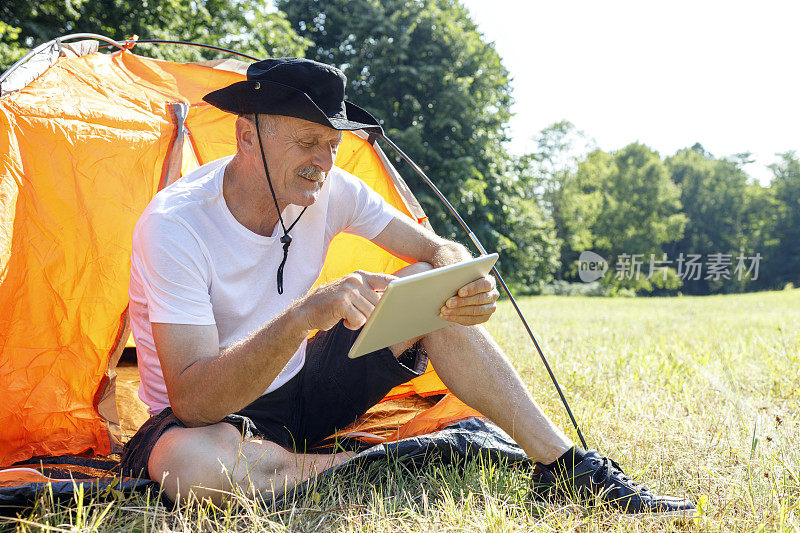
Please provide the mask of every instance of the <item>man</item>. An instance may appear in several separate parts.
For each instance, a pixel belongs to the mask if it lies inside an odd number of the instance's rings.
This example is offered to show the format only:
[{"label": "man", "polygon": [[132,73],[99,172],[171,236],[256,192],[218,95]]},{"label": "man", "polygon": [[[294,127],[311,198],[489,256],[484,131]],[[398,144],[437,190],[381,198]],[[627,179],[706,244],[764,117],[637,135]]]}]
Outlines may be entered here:
[{"label": "man", "polygon": [[[354,421],[393,387],[423,372],[429,358],[445,385],[464,402],[483,413],[512,436],[532,459],[541,463],[542,479],[566,482],[570,490],[600,493],[610,502],[629,512],[686,513],[694,508],[687,500],[660,497],[628,480],[612,461],[576,447],[542,412],[505,356],[481,325],[493,314],[498,294],[492,276],[467,284],[441,309],[441,316],[454,325],[350,361],[346,354],[378,301],[378,294],[395,276],[359,271],[309,292],[322,267],[331,238],[343,231],[360,235],[413,264],[396,276],[458,262],[471,257],[461,245],[439,238],[390,207],[360,180],[333,166],[343,130],[380,128],[367,112],[344,100],[345,76],[334,67],[303,59],[281,58],[251,64],[246,80],[209,94],[204,100],[236,116],[237,154],[203,166],[156,195],[134,230],[130,294],[130,316],[138,351],[142,397],[153,415],[126,447],[122,464],[131,471],[146,471],[174,501],[192,492],[216,501],[233,485],[277,492],[350,457],[347,453],[315,456],[304,449]],[[321,331],[308,341],[311,330]]]}]

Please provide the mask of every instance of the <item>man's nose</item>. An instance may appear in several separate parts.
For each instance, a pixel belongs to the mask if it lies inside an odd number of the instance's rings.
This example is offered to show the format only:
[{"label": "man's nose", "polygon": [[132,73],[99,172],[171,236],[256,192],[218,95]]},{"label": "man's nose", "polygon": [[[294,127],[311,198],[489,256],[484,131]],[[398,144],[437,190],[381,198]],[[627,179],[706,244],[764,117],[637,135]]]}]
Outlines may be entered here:
[{"label": "man's nose", "polygon": [[329,172],[333,166],[336,156],[337,150],[329,145],[322,144],[315,152],[312,163],[319,168],[323,172]]}]

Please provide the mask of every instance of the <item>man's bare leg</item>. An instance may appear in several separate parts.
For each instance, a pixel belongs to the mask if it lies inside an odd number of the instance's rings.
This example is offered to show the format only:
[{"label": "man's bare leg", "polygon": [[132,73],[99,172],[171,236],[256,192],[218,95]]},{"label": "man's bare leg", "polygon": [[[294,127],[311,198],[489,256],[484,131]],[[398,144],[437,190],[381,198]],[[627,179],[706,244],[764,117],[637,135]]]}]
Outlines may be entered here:
[{"label": "man's bare leg", "polygon": [[454,325],[422,337],[422,344],[442,381],[457,397],[486,416],[510,435],[524,450],[531,459],[547,464],[553,462],[574,445],[552,422],[543,412],[499,346],[482,326],[468,326]]},{"label": "man's bare leg", "polygon": [[[482,326],[463,326],[456,324],[421,337],[422,343],[437,373],[449,390],[468,405],[485,415],[510,435],[523,449],[532,460],[548,464],[556,460],[573,446],[572,442],[562,433],[542,411],[499,346]],[[395,273],[399,278],[432,268],[428,263],[416,263]],[[391,346],[393,352],[397,357],[413,344],[413,340]]]},{"label": "man's bare leg", "polygon": [[253,489],[266,496],[270,494],[280,494],[315,474],[344,462],[351,457],[351,453],[325,454],[295,454],[270,441],[254,439],[244,440],[236,428],[226,423],[218,423],[208,426],[193,428],[175,428],[168,431],[158,440],[151,453],[148,467],[150,478],[161,483],[165,494],[174,501],[187,499],[190,491],[199,499],[207,498],[216,504],[221,503],[229,491],[236,487],[248,492]]},{"label": "man's bare leg", "polygon": [[[532,460],[552,466],[541,471],[541,480],[555,484],[563,483],[571,495],[593,493],[623,512],[652,514],[683,520],[696,516],[696,506],[690,500],[657,494],[630,479],[612,463],[595,451],[576,450],[574,455],[566,454],[574,445],[543,413],[510,363],[497,344],[482,326],[453,325],[422,337],[422,344],[442,381],[459,398],[485,415],[513,437]],[[392,351],[397,357],[411,346],[413,340],[391,346]],[[414,271],[426,270],[430,265],[416,264]]]}]

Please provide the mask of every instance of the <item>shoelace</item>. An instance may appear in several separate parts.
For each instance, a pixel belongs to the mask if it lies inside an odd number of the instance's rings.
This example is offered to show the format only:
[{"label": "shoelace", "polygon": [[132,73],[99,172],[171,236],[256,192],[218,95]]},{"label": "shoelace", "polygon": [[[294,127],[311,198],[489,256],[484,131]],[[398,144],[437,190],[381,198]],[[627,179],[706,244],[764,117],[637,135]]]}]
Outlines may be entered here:
[{"label": "shoelace", "polygon": [[601,480],[603,481],[609,478],[615,478],[628,485],[636,491],[638,492],[650,494],[650,489],[646,486],[635,481],[626,475],[616,462],[604,456],[601,460],[593,459],[591,464],[596,465],[602,463],[601,467],[597,472],[599,475]]}]

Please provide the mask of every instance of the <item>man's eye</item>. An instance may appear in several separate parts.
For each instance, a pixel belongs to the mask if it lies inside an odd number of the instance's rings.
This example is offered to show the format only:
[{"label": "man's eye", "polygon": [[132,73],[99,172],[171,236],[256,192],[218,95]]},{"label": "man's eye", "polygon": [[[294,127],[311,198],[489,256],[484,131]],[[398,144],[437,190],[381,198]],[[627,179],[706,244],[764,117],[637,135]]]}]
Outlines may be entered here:
[{"label": "man's eye", "polygon": [[313,141],[299,141],[299,144],[304,147],[311,147],[315,145],[316,143]]}]

